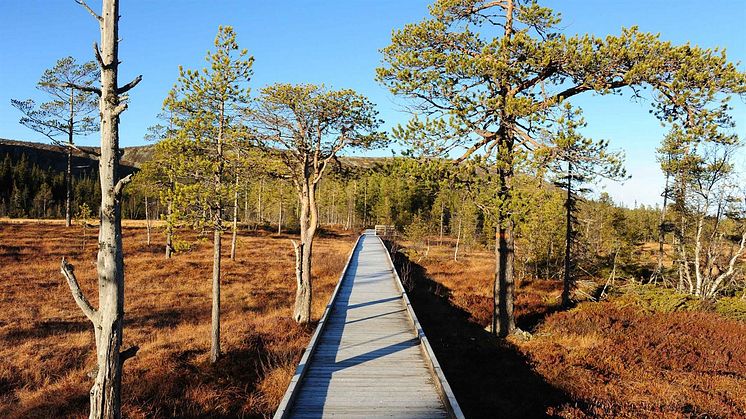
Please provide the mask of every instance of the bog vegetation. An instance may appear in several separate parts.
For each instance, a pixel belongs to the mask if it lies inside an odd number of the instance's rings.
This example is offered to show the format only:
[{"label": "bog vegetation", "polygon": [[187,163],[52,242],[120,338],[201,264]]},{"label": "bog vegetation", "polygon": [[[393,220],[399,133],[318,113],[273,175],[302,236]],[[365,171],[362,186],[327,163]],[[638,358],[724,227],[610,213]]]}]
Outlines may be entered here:
[{"label": "bog vegetation", "polygon": [[[545,414],[578,415],[674,413],[713,416],[744,416],[742,354],[736,343],[744,339],[746,223],[746,199],[734,154],[744,140],[736,134],[729,100],[746,95],[746,78],[721,50],[673,44],[633,27],[605,37],[563,35],[560,15],[534,1],[436,0],[427,19],[394,30],[376,79],[406,103],[413,116],[408,123],[384,134],[374,103],[357,91],[306,84],[252,85],[254,57],[241,47],[233,27],[220,26],[205,69],[181,69],[147,138],[155,142],[133,176],[125,174],[120,163],[118,122],[127,106],[127,94],[141,79],[117,85],[119,0],[104,0],[101,14],[79,1],[101,26],[101,48],[95,47],[95,62],[81,65],[64,57],[40,79],[39,88],[58,99],[39,105],[27,99],[13,102],[23,114],[21,123],[51,138],[68,156],[64,174],[23,154],[0,155],[0,216],[51,218],[81,214],[82,241],[90,228],[85,213],[99,214],[98,300],[80,277],[94,274],[80,259],[78,274],[63,256],[90,252],[88,247],[42,249],[35,253],[59,259],[74,300],[95,329],[96,365],[90,403],[91,417],[119,417],[122,411],[120,384],[130,385],[147,357],[170,358],[186,382],[197,375],[205,387],[131,389],[124,401],[127,415],[266,414],[272,410],[309,333],[307,328],[341,264],[319,270],[320,256],[313,251],[320,228],[352,232],[377,224],[395,225],[406,248],[395,252],[429,334],[477,339],[485,347],[478,350],[461,341],[435,349],[471,414],[533,414],[488,403],[493,384],[502,366],[488,362],[471,385],[460,363],[473,350],[486,357],[504,355],[521,385],[509,390]],[[615,94],[625,91],[649,102],[651,114],[669,129],[656,155],[666,180],[660,205],[625,207],[593,189],[596,179],[625,180],[624,155],[605,140],[581,136],[585,121],[572,100],[576,95]],[[124,269],[123,256],[169,282],[185,276],[184,263],[194,269],[187,286],[211,286],[210,327],[202,299],[194,314],[148,312],[146,272]],[[10,413],[80,412],[80,399],[48,409],[37,406],[47,378],[7,368],[0,388],[12,389],[2,400]],[[253,248],[269,230],[298,236],[280,252],[295,251],[281,266],[294,280],[258,281],[254,274],[278,242]],[[55,357],[58,386],[81,386],[88,366],[84,328],[77,320],[61,320],[79,347],[75,365]],[[141,340],[144,328],[182,328],[183,337],[203,332],[211,348],[169,340],[120,350],[121,343]],[[74,136],[97,127],[101,132],[101,148],[92,154],[100,167],[73,167]],[[654,373],[633,386],[631,365],[668,370],[666,382],[681,381],[676,401],[660,398],[650,389],[661,383]],[[28,242],[12,242],[29,231],[6,225],[2,253],[24,275]],[[4,331],[4,340],[31,345],[59,344],[53,334],[34,335],[15,322]],[[344,157],[345,150],[382,148],[395,140],[407,151],[400,157],[374,160]],[[122,217],[146,219],[146,246],[126,232],[137,251],[122,250]],[[252,333],[239,319],[243,314],[253,322],[270,315],[287,335]],[[691,354],[699,353],[718,365],[718,379],[705,394],[695,391],[707,363]],[[243,301],[245,288],[277,289],[257,303]],[[341,240],[322,239],[324,254],[343,259]],[[438,315],[455,309],[466,315],[466,322],[437,323]],[[529,401],[530,384],[553,388],[546,399]],[[211,392],[226,381],[234,385],[223,399]],[[222,249],[225,231],[231,231],[230,262]],[[688,338],[674,331],[687,329],[703,334]],[[94,103],[99,103],[100,122],[90,117]],[[57,293],[44,306],[65,304]],[[134,357],[130,371],[122,374],[123,361]],[[241,361],[253,365],[253,371],[238,372]],[[178,390],[190,402],[172,400]],[[225,368],[205,370],[202,361]],[[211,258],[204,241],[211,234]],[[147,398],[142,411],[132,407]],[[72,229],[54,234],[77,235]]]}]

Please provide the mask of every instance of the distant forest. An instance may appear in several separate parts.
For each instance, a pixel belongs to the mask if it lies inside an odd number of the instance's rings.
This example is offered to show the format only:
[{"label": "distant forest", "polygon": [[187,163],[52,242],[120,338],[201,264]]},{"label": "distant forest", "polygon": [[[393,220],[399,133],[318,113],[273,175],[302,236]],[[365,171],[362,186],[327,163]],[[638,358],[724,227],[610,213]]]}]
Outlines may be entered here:
[{"label": "distant forest", "polygon": [[[454,259],[474,250],[494,247],[494,227],[492,219],[465,189],[448,184],[437,176],[425,177],[414,168],[412,160],[391,158],[365,166],[339,168],[321,182],[319,203],[320,223],[350,229],[357,229],[376,224],[390,224],[396,226],[399,232],[415,242],[418,251],[425,255],[431,245],[447,236],[459,240]],[[642,279],[650,275],[651,254],[644,255],[643,243],[656,242],[658,235],[660,211],[656,208],[642,206],[631,209],[617,205],[603,192],[597,199],[588,199],[580,203],[577,218],[578,265],[590,275],[605,275],[617,263],[620,267],[616,275]],[[518,177],[517,188],[525,204],[521,217],[523,221],[516,232],[518,252],[516,272],[519,278],[535,276],[561,279],[564,253],[564,197],[562,189],[535,174],[525,173]],[[7,151],[0,155],[0,216],[18,218],[64,218],[64,173],[59,164],[35,153]],[[281,179],[254,176],[239,183],[236,213],[240,228],[263,228],[277,231],[296,230],[298,221],[298,206],[293,187]],[[95,220],[100,204],[97,163],[92,159],[76,158],[73,167],[73,212],[78,220],[83,203],[90,209],[90,218]],[[165,215],[165,205],[161,204],[158,192],[140,186],[137,181],[124,193],[122,209],[125,219],[145,219],[145,195],[148,195],[149,219],[162,219]],[[225,220],[231,220],[233,202],[226,199]],[[135,171],[135,167],[125,166],[126,171]],[[185,219],[180,225],[188,226]],[[65,156],[59,153],[60,162]]]}]

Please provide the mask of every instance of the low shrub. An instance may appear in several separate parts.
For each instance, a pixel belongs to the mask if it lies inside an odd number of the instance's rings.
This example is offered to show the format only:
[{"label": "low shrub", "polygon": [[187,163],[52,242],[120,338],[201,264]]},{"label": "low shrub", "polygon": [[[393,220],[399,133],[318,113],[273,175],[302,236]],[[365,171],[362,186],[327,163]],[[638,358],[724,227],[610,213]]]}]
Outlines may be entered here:
[{"label": "low shrub", "polygon": [[715,311],[725,317],[742,321],[746,321],[746,299],[739,297],[722,297],[715,304]]},{"label": "low shrub", "polygon": [[691,295],[680,293],[675,290],[663,287],[653,284],[646,284],[642,285],[634,283],[629,283],[617,289],[613,296],[612,301],[621,306],[631,306],[648,313],[656,312],[663,313],[667,313],[685,311],[698,311],[707,308],[707,305],[700,299]]}]

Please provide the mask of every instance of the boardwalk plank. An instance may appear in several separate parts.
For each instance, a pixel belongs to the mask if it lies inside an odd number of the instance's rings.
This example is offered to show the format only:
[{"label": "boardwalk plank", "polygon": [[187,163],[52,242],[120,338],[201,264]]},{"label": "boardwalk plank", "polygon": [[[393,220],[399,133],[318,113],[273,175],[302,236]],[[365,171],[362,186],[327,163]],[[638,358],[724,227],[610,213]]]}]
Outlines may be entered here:
[{"label": "boardwalk plank", "polygon": [[449,414],[440,396],[408,313],[404,300],[389,266],[385,248],[375,236],[366,234],[356,249],[316,346],[291,408],[289,417],[300,418],[343,417],[390,418],[447,418]]}]

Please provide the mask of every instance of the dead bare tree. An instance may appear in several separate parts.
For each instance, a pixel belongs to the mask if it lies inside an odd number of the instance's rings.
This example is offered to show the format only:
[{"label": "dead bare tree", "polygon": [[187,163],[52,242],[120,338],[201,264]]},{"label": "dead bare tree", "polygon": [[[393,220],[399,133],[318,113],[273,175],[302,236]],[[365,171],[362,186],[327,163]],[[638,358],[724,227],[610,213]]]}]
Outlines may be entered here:
[{"label": "dead bare tree", "polygon": [[95,310],[84,294],[75,276],[73,267],[63,257],[61,268],[77,304],[94,326],[98,368],[94,384],[90,392],[90,418],[121,418],[121,391],[122,367],[125,361],[135,355],[139,348],[135,346],[120,352],[122,341],[124,317],[124,265],[122,249],[121,214],[121,196],[124,186],[131,180],[131,175],[119,178],[119,117],[127,107],[125,93],[140,83],[141,75],[124,86],[118,86],[118,42],[119,0],[103,0],[101,16],[97,14],[82,0],[75,1],[82,6],[99,22],[101,37],[101,49],[94,43],[94,52],[101,71],[101,88],[89,86],[72,86],[81,90],[93,92],[100,96],[99,105],[101,142],[99,164],[101,199],[98,254],[97,263],[99,298],[99,308]]}]

